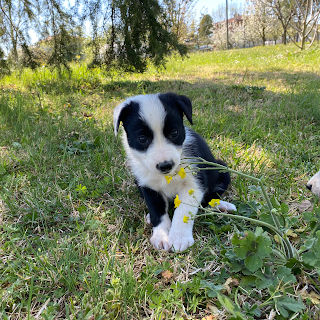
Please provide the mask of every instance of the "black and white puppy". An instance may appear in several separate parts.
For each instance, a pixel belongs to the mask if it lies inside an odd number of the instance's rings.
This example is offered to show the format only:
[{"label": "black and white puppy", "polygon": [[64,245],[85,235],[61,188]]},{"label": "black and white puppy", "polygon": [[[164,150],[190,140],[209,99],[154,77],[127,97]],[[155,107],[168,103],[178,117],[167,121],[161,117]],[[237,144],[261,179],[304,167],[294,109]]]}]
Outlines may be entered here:
[{"label": "black and white puppy", "polygon": [[320,171],[319,171],[309,180],[306,186],[309,190],[319,197],[320,197]]},{"label": "black and white puppy", "polygon": [[[199,135],[183,124],[184,114],[192,125],[192,104],[188,97],[172,93],[160,94],[140,95],[128,99],[116,107],[114,111],[114,130],[116,136],[121,121],[124,127],[123,142],[130,166],[135,177],[137,184],[149,210],[149,217],[153,226],[153,234],[150,241],[158,249],[183,251],[194,243],[192,232],[193,226],[193,218],[197,214],[199,202],[206,207],[211,199],[218,199],[227,188],[230,181],[230,176],[228,172],[221,173],[217,170],[201,170],[195,174],[188,167],[188,157],[200,157],[208,161],[224,164],[221,160],[216,160],[205,142]],[[168,214],[168,205],[177,195],[182,203],[175,209],[172,223]],[[220,201],[219,207],[221,210],[236,211],[236,207],[231,203]],[[187,175],[182,179],[177,173],[183,166]],[[168,175],[173,177],[169,184],[166,178]],[[191,188],[194,193],[190,195]]]}]

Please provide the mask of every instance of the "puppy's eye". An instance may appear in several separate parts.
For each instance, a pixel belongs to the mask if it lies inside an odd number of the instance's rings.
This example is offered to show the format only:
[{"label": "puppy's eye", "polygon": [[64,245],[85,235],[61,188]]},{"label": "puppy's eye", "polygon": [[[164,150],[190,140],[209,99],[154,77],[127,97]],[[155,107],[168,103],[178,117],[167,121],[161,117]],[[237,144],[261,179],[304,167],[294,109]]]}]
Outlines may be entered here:
[{"label": "puppy's eye", "polygon": [[142,135],[138,137],[138,141],[142,144],[146,144],[148,141],[148,140],[147,136]]},{"label": "puppy's eye", "polygon": [[178,137],[179,133],[179,131],[175,129],[173,130],[172,131],[170,135],[173,139],[174,138]]}]

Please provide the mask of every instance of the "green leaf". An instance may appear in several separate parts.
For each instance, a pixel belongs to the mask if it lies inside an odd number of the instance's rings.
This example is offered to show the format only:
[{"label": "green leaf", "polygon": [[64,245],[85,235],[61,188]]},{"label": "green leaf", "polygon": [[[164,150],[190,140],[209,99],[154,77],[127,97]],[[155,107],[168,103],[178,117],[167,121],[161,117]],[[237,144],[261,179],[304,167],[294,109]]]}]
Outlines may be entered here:
[{"label": "green leaf", "polygon": [[22,145],[18,142],[13,142],[12,145],[14,148],[18,149],[22,148]]},{"label": "green leaf", "polygon": [[207,289],[206,291],[208,296],[208,297],[213,298],[217,297],[218,293],[223,289],[224,289],[224,286],[222,285],[215,285],[212,283],[208,282],[204,280],[201,280],[200,283],[201,287]]},{"label": "green leaf", "polygon": [[101,141],[100,136],[97,136],[94,141],[93,143],[95,146],[99,145]]},{"label": "green leaf", "polygon": [[245,276],[241,277],[240,286],[243,287],[256,287],[256,286],[255,282],[257,278],[255,276],[251,275],[247,276]]},{"label": "green leaf", "polygon": [[227,266],[228,265],[232,272],[236,273],[240,271],[242,268],[243,270],[243,265],[239,264],[235,259],[233,259],[226,262]]},{"label": "green leaf", "polygon": [[289,210],[289,206],[285,203],[282,203],[280,207],[281,213],[285,215],[286,214],[287,214]]},{"label": "green leaf", "polygon": [[257,279],[256,282],[256,288],[259,290],[265,289],[271,285],[272,284],[272,280],[267,278],[262,278],[264,279]]},{"label": "green leaf", "polygon": [[276,273],[276,277],[280,280],[282,279],[285,283],[294,282],[296,282],[296,279],[294,275],[292,274],[291,269],[288,268],[284,266],[279,266],[277,269]]},{"label": "green leaf", "polygon": [[261,227],[257,227],[255,231],[255,236],[258,237],[262,235],[263,233],[263,228]]},{"label": "green leaf", "polygon": [[242,307],[243,309],[246,313],[247,314],[254,316],[259,317],[261,316],[261,312],[258,306],[259,305],[253,304],[255,305],[250,306],[248,302],[245,302]]},{"label": "green leaf", "polygon": [[274,226],[274,222],[272,216],[271,217],[270,213],[263,213],[259,215],[259,219],[262,221],[267,223],[273,226]]},{"label": "green leaf", "polygon": [[245,265],[248,270],[252,272],[254,272],[258,270],[258,269],[262,267],[263,263],[262,259],[257,255],[251,255],[245,259]]},{"label": "green leaf", "polygon": [[284,296],[283,296],[278,299],[275,300],[276,304],[277,307],[280,312],[280,314],[286,318],[288,318],[289,314],[287,310],[294,312],[299,312],[306,308],[305,307],[302,302],[296,300],[290,297]]},{"label": "green leaf", "polygon": [[240,238],[239,235],[235,234],[232,240],[232,244],[235,246],[233,250],[235,254],[238,258],[243,259],[246,267],[249,271],[254,272],[258,270],[263,264],[263,259],[268,256],[269,256],[272,251],[271,245],[272,245],[271,240],[267,234],[261,227],[257,227],[255,233],[253,233],[250,231],[246,232],[246,236],[244,238]]},{"label": "green leaf", "polygon": [[303,260],[303,262],[311,266],[314,266],[316,262],[316,256],[314,252],[309,251],[304,253],[301,256]]},{"label": "green leaf", "polygon": [[307,239],[304,244],[304,245],[301,246],[299,250],[300,250],[300,252],[304,251],[309,250],[311,249],[316,239],[314,238],[309,238],[311,239]]},{"label": "green leaf", "polygon": [[306,222],[310,222],[313,217],[314,217],[316,216],[312,213],[314,212],[310,212],[308,211],[303,213],[303,217]]},{"label": "green leaf", "polygon": [[269,237],[268,237],[265,232],[264,234],[258,237],[257,240],[258,246],[258,250],[257,252],[260,258],[262,258],[262,259],[268,256],[269,256],[272,251],[271,244],[272,246],[272,243]]},{"label": "green leaf", "polygon": [[270,273],[270,271],[268,267],[266,267],[265,269],[264,267],[264,272],[263,272],[260,270],[254,273],[257,278],[255,282],[256,288],[259,289],[264,289],[268,287],[268,286],[272,284],[272,273]]},{"label": "green leaf", "polygon": [[276,198],[274,197],[276,196],[272,196],[271,200],[270,198],[271,204],[272,204],[274,208],[279,209],[280,208],[280,204]]}]

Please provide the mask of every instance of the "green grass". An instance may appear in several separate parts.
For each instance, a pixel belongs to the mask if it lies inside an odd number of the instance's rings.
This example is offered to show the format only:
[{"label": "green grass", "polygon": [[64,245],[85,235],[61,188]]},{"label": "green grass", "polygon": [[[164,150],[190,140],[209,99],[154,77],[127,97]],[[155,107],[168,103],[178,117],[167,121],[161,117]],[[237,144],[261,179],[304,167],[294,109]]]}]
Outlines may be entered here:
[{"label": "green grass", "polygon": [[[319,305],[309,298],[299,298],[299,293],[306,285],[309,293],[320,295],[319,270],[297,261],[285,264],[276,258],[266,258],[260,273],[248,271],[234,247],[242,247],[236,235],[255,239],[256,243],[277,245],[272,235],[260,235],[255,226],[246,222],[220,217],[203,216],[196,220],[194,229],[195,245],[184,253],[167,253],[154,250],[149,242],[152,230],[145,222],[146,207],[140,198],[129,170],[124,164],[125,158],[120,139],[113,136],[112,109],[128,96],[171,91],[189,96],[193,103],[194,128],[206,139],[216,157],[224,159],[232,169],[263,179],[270,197],[275,196],[282,205],[284,229],[294,233],[289,239],[298,248],[314,235],[319,226],[311,216],[319,214],[319,206],[305,187],[306,182],[319,168],[320,144],[320,47],[316,44],[311,51],[301,52],[289,45],[192,54],[186,60],[176,56],[169,58],[166,69],[157,70],[151,65],[145,74],[108,73],[99,69],[87,70],[85,65],[72,65],[72,75],[64,73],[60,76],[46,68],[17,72],[0,80],[0,319],[218,319],[267,318],[273,309],[279,312],[274,319],[314,319],[319,316]],[[267,217],[264,201],[252,181],[233,175],[232,184],[224,198],[237,204],[239,213],[249,217]],[[311,214],[301,212],[300,203],[304,200],[312,200]],[[270,283],[266,288],[259,281],[269,274]],[[260,304],[260,315],[255,311]]]}]

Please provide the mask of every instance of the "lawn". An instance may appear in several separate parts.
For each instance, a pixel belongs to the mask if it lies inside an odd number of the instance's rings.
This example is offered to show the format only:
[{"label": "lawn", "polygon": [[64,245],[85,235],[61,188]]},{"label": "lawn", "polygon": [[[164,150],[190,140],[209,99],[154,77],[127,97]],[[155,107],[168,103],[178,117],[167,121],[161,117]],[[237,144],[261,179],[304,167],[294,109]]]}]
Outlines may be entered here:
[{"label": "lawn", "polygon": [[[7,319],[302,319],[317,319],[320,315],[319,305],[320,301],[320,204],[305,187],[307,180],[320,169],[320,45],[314,45],[310,51],[300,52],[293,45],[279,46],[190,54],[188,58],[170,57],[165,69],[158,70],[151,65],[145,74],[129,74],[118,71],[107,72],[99,68],[88,70],[85,65],[72,64],[72,73],[51,71],[44,67],[35,71],[25,70],[0,78],[0,318]],[[225,160],[231,169],[262,180],[280,223],[281,232],[296,250],[297,254],[289,259],[280,252],[281,240],[270,228],[239,219],[202,213],[195,221],[194,233],[195,245],[183,253],[164,252],[153,249],[149,241],[153,229],[144,221],[147,210],[138,193],[126,162],[120,138],[113,135],[112,118],[113,109],[128,96],[169,91],[187,95],[193,102],[194,129],[205,138],[216,157]],[[268,206],[257,181],[232,173],[232,183],[224,198],[237,206],[239,215],[273,224]]]}]

